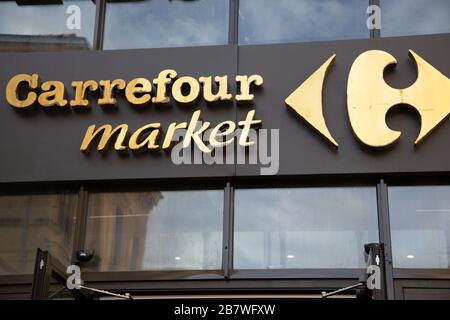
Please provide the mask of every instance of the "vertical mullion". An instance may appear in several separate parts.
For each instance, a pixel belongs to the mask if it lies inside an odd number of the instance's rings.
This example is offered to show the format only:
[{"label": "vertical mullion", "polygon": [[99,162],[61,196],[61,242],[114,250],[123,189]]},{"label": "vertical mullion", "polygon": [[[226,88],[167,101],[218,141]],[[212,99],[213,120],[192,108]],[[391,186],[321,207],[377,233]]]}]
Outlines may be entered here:
[{"label": "vertical mullion", "polygon": [[394,300],[394,288],[392,256],[392,251],[390,229],[390,225],[388,195],[388,189],[386,184],[382,178],[377,186],[377,187],[379,231],[379,236],[380,242],[384,244],[384,249],[385,271],[385,275],[386,296],[388,300]]},{"label": "vertical mullion", "polygon": [[223,235],[222,266],[225,278],[229,278],[232,269],[233,261],[232,263],[233,253],[233,193],[233,189],[228,181],[224,190],[224,206],[223,229]]},{"label": "vertical mullion", "polygon": [[105,20],[106,6],[106,0],[97,0],[96,3],[96,12],[94,34],[94,50],[102,50],[103,48],[104,25]]},{"label": "vertical mullion", "polygon": [[239,4],[239,0],[229,0],[229,31],[228,44],[237,44],[238,42],[238,26]]},{"label": "vertical mullion", "polygon": [[72,252],[72,262],[75,263],[76,261],[76,251],[83,248],[85,243],[86,228],[87,214],[87,205],[88,197],[87,192],[84,187],[85,186],[81,184],[78,197],[75,227],[74,238]]}]

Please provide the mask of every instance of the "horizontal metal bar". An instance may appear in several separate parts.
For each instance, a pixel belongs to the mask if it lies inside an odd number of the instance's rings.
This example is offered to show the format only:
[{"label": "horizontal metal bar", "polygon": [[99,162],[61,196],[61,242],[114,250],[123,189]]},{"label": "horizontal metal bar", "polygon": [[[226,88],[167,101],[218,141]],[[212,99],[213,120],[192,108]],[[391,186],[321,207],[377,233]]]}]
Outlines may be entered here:
[{"label": "horizontal metal bar", "polygon": [[412,279],[416,280],[423,279],[448,280],[450,280],[450,269],[414,269],[398,268],[394,268],[393,273],[394,279]]},{"label": "horizontal metal bar", "polygon": [[274,278],[279,279],[357,279],[364,274],[364,269],[276,269],[270,270],[250,269],[246,270],[240,269],[242,270],[234,270],[229,279],[270,279]]}]

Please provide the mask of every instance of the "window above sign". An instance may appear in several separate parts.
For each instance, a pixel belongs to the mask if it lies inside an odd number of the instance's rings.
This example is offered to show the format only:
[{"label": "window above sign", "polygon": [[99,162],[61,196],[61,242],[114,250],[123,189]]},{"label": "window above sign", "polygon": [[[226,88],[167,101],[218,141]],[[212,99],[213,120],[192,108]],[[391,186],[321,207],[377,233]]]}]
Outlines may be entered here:
[{"label": "window above sign", "polygon": [[239,2],[239,44],[287,43],[292,42],[305,42],[327,40],[356,39],[369,38],[370,33],[366,25],[368,1],[354,0],[326,0],[322,1],[312,0],[246,0]]},{"label": "window above sign", "polygon": [[381,0],[381,8],[382,12],[381,17],[382,22],[381,27],[381,37],[397,36],[420,35],[446,33],[450,33],[450,21],[449,17],[450,11],[450,1],[446,0]]},{"label": "window above sign", "polygon": [[228,43],[229,7],[229,0],[201,0],[193,1],[143,0],[145,1],[107,2],[103,49],[121,49],[144,48],[202,46],[207,45],[222,45]]},{"label": "window above sign", "polygon": [[93,43],[96,7],[94,2],[90,0],[66,0],[58,2],[41,1],[36,1],[32,2],[28,1],[33,4],[19,5],[17,1],[0,1],[0,52],[5,51],[54,51],[77,50],[89,50],[93,48]]},{"label": "window above sign", "polygon": [[446,0],[297,0],[142,0],[42,0],[28,1],[2,0],[0,4],[0,51],[44,51],[158,48],[237,44],[241,45],[307,42],[385,37],[450,33],[450,23],[448,17],[450,2]]}]

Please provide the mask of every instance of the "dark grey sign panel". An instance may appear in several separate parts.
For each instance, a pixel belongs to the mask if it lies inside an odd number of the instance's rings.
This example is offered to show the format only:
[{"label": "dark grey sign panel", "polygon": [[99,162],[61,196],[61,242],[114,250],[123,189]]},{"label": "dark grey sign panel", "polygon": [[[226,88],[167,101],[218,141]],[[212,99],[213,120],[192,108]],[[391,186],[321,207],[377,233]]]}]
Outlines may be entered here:
[{"label": "dark grey sign panel", "polygon": [[[78,150],[88,125],[127,123],[132,131],[150,122],[160,122],[165,129],[172,122],[189,121],[194,110],[202,110],[203,120],[216,124],[225,120],[242,121],[249,110],[256,109],[255,119],[262,119],[262,129],[280,129],[279,175],[439,172],[450,172],[450,120],[445,121],[415,148],[414,143],[420,128],[420,120],[413,109],[394,110],[386,116],[389,127],[402,132],[400,139],[394,146],[381,150],[373,150],[362,145],[354,136],[349,120],[346,101],[347,79],[353,61],[362,52],[375,49],[384,50],[396,57],[398,64],[396,68],[385,72],[385,81],[396,88],[405,88],[412,84],[417,76],[414,62],[408,57],[408,50],[412,49],[446,76],[450,76],[450,35],[444,35],[328,42],[304,44],[265,45],[236,47],[230,46],[90,52],[0,54],[0,182],[98,180],[209,177],[252,176],[260,175],[260,165],[174,165],[169,154],[163,152],[135,154],[131,152],[121,155],[111,148],[104,156],[94,150],[87,156]],[[74,96],[70,83],[75,80],[95,80],[123,78],[127,81],[137,77],[154,79],[162,69],[176,69],[179,76],[205,76],[228,75],[231,94],[236,94],[235,74],[260,74],[264,79],[264,86],[255,92],[255,101],[249,106],[232,104],[208,105],[201,99],[195,106],[147,106],[140,109],[129,105],[123,98],[118,98],[117,109],[105,111],[97,105],[95,94],[91,99],[91,110],[87,112],[46,112],[40,107],[20,113],[6,103],[5,90],[8,79],[19,73],[38,73],[43,80],[59,80],[64,82],[70,98]],[[333,54],[337,54],[336,60],[325,79],[323,94],[324,115],[330,132],[340,145],[337,150],[294,112],[286,107],[283,101]]]}]

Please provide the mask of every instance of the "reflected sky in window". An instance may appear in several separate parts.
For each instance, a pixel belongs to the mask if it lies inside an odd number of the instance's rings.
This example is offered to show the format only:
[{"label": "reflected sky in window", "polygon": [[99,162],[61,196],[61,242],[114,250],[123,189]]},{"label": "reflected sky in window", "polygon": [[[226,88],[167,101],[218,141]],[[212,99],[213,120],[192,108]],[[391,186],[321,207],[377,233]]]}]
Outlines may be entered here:
[{"label": "reflected sky in window", "polygon": [[389,209],[390,215],[393,261],[394,267],[401,268],[450,268],[450,186],[421,186],[419,187],[389,187]]},{"label": "reflected sky in window", "polygon": [[381,36],[394,36],[415,35],[445,33],[450,33],[450,0],[382,0],[381,5],[382,12]]},{"label": "reflected sky in window", "polygon": [[147,233],[144,268],[160,270],[171,269],[221,269],[222,255],[223,196],[223,191],[205,191],[192,191],[162,192],[163,198],[152,211],[147,224]]},{"label": "reflected sky in window", "polygon": [[272,189],[237,189],[235,195],[235,217],[234,268],[239,269],[272,269],[295,268],[355,268],[364,267],[363,244],[371,242],[378,242],[378,233],[376,192],[375,188],[368,187],[356,188],[312,188],[290,189],[286,188]]},{"label": "reflected sky in window", "polygon": [[205,0],[189,1],[145,0],[136,2],[122,3],[115,3],[111,2],[107,4],[106,14],[104,44],[104,49],[147,48],[193,46],[228,44],[229,8],[228,0]]},{"label": "reflected sky in window", "polygon": [[[95,4],[90,0],[65,0],[63,4],[41,5],[28,5],[18,6],[15,1],[0,2],[0,47],[4,41],[24,42],[22,41],[35,42],[47,42],[51,43],[55,42],[64,43],[67,45],[73,45],[79,48],[92,48],[94,31],[95,11]],[[74,5],[80,8],[80,29],[68,28],[66,23],[71,14],[67,12],[68,7]],[[16,35],[27,36],[32,36],[26,39]],[[37,36],[44,36],[38,38]]]},{"label": "reflected sky in window", "polygon": [[368,0],[324,0],[320,1],[314,0],[241,0],[239,11],[239,44],[246,44],[301,42],[325,40],[344,39],[369,38],[370,33],[366,26]]}]

